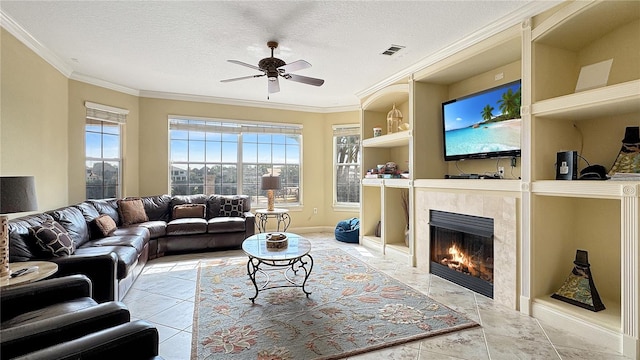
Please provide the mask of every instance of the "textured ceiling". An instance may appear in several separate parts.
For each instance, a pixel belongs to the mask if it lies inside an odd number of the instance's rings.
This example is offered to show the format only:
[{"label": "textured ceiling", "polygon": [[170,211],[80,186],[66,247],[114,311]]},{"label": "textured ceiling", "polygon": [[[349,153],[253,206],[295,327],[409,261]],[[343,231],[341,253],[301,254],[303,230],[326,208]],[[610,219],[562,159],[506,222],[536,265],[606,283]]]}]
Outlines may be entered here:
[{"label": "textured ceiling", "polygon": [[[500,30],[553,5],[558,2],[502,1],[182,1],[3,1],[0,6],[4,28],[24,34],[72,78],[95,83],[111,83],[148,96],[190,95],[239,100],[255,104],[268,102],[269,106],[288,105],[329,109],[353,106],[359,104],[358,95],[382,83],[401,78],[410,69],[442,49],[475,34]],[[219,82],[224,79],[259,74],[256,70],[227,62],[232,59],[256,65],[260,59],[271,55],[265,43],[273,39],[281,43],[274,55],[288,63],[302,58],[313,65],[294,74],[325,79],[325,85],[317,87],[280,79],[280,92],[267,97],[267,79],[263,77],[227,83]],[[393,56],[380,55],[391,45],[406,46]]]}]

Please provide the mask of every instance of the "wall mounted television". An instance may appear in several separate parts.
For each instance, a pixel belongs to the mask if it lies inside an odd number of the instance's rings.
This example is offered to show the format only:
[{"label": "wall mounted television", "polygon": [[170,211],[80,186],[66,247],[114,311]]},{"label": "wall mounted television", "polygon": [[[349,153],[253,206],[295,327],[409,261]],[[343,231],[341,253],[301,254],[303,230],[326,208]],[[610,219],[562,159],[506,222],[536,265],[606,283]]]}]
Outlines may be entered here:
[{"label": "wall mounted television", "polygon": [[520,156],[521,152],[520,138],[522,123],[520,114],[521,98],[521,79],[497,87],[442,103],[442,116],[444,140],[444,155],[445,161],[452,161],[466,159],[479,159]]}]

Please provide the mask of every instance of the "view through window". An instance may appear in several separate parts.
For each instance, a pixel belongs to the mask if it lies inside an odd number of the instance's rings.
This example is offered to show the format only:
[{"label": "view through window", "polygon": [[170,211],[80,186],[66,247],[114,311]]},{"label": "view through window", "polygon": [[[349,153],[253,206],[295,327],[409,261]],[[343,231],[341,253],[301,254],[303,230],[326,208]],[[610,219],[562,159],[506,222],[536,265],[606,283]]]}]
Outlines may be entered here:
[{"label": "view through window", "polygon": [[266,206],[266,191],[261,190],[261,176],[269,174],[281,177],[281,189],[275,191],[275,204],[300,205],[300,186],[302,138],[302,127],[298,125],[249,122],[237,122],[229,120],[195,119],[173,117],[169,119],[170,133],[170,178],[172,195],[201,194],[243,194],[251,196],[253,206]]},{"label": "view through window", "polygon": [[121,140],[122,125],[126,120],[127,110],[115,108],[108,106],[86,102],[85,147],[85,169],[86,199],[98,199],[119,197],[121,193],[122,163]]},{"label": "view through window", "polygon": [[354,206],[359,205],[360,199],[360,180],[361,176],[360,165],[360,143],[359,126],[355,125],[349,125],[345,126],[334,126],[333,130],[334,148],[334,169],[335,175],[334,198],[334,205],[339,205]]}]

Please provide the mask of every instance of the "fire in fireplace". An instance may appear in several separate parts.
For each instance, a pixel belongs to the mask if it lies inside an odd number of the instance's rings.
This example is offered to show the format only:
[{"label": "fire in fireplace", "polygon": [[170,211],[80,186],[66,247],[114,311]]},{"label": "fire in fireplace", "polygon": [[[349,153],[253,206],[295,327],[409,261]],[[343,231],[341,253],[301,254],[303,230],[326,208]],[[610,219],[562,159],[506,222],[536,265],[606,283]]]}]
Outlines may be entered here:
[{"label": "fire in fireplace", "polygon": [[434,274],[484,295],[493,298],[493,257],[493,219],[468,215],[430,210],[430,272]]}]

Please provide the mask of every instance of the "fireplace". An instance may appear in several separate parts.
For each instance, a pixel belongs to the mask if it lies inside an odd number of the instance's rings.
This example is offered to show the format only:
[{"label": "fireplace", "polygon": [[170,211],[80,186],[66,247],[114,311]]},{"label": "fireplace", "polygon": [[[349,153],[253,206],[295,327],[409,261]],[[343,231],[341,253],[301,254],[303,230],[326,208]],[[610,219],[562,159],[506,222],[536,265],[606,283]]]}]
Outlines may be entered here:
[{"label": "fireplace", "polygon": [[430,210],[430,272],[438,276],[458,284],[493,299],[494,265],[493,235],[494,219],[435,210]]}]

